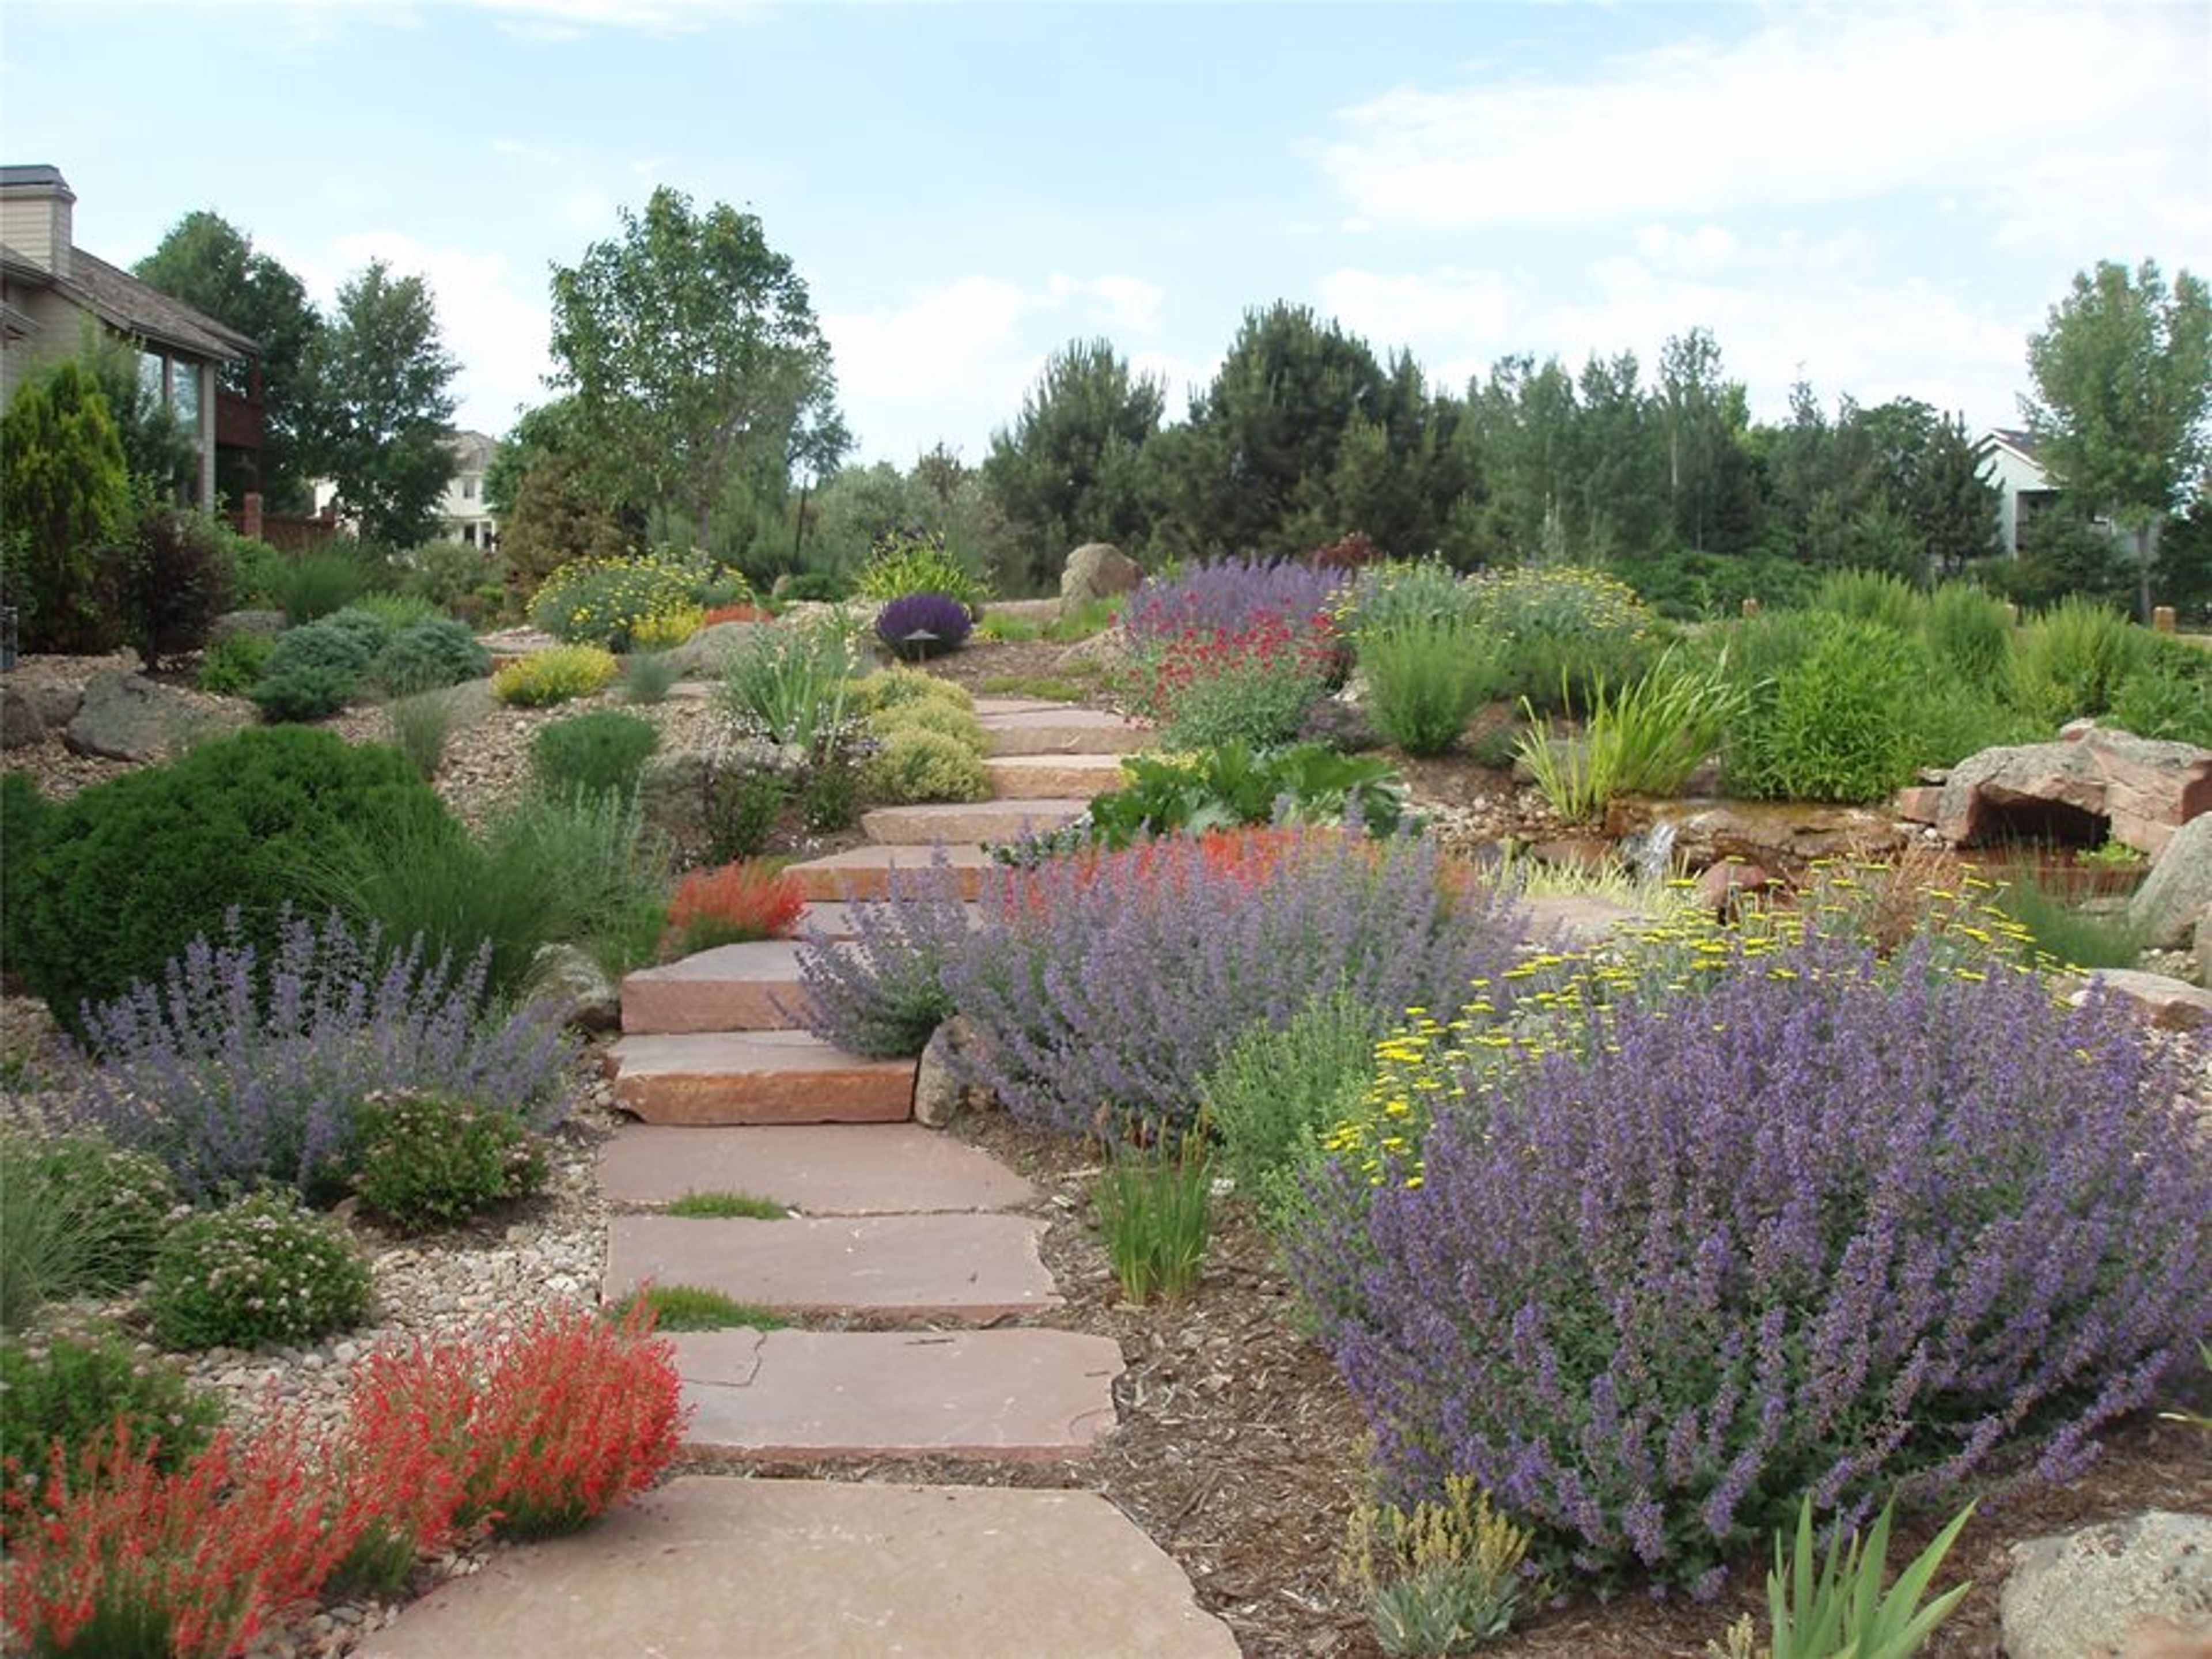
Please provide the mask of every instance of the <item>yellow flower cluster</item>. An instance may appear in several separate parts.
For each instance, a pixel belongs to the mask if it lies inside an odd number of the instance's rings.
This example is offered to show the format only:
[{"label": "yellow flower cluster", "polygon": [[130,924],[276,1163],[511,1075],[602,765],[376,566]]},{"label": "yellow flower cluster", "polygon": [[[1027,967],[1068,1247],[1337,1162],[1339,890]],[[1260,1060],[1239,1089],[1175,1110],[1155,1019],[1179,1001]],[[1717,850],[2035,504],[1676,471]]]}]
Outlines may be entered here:
[{"label": "yellow flower cluster", "polygon": [[[2046,973],[2060,967],[1992,900],[1998,889],[1978,878],[1964,877],[1953,887],[1904,887],[1888,866],[1839,862],[1814,866],[1811,881],[1792,905],[1755,905],[1733,922],[1686,901],[1588,950],[1536,951],[1506,972],[1502,987],[1474,981],[1468,998],[1448,1021],[1417,1006],[1376,1046],[1371,1083],[1357,1107],[1324,1138],[1324,1147],[1378,1186],[1395,1180],[1416,1188],[1424,1181],[1420,1149],[1441,1103],[1479,1098],[1516,1071],[1554,1053],[1584,1053],[1605,1041],[1603,1015],[1626,1000],[1691,995],[1723,974],[1762,960],[1775,980],[1796,980],[1802,969],[1782,958],[1809,936],[1860,938],[1890,951],[1915,936],[1927,939],[1929,971],[1976,983],[1995,972]],[[1890,911],[1902,906],[1911,915],[1900,932],[1886,937]]]},{"label": "yellow flower cluster", "polygon": [[709,572],[702,555],[671,550],[622,560],[583,559],[561,565],[544,580],[530,604],[532,623],[564,641],[626,647],[640,626],[653,618],[696,610]]},{"label": "yellow flower cluster", "polygon": [[648,612],[635,621],[629,629],[629,647],[634,650],[653,651],[671,648],[689,640],[702,626],[707,611],[696,604],[681,604]]},{"label": "yellow flower cluster", "polygon": [[598,646],[567,645],[537,652],[504,665],[492,678],[492,693],[501,703],[526,707],[544,707],[592,694],[610,684],[620,670],[614,655]]}]

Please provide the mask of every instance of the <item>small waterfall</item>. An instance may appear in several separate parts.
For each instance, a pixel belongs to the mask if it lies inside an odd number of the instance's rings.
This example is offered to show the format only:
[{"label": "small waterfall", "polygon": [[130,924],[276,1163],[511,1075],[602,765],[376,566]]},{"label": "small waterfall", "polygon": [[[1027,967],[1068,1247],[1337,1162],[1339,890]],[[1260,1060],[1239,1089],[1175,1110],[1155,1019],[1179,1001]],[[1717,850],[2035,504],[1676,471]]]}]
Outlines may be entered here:
[{"label": "small waterfall", "polygon": [[1621,859],[1644,880],[1655,883],[1664,881],[1673,874],[1673,855],[1678,830],[1674,822],[1662,818],[1655,822],[1647,830],[1622,838],[1619,849]]}]

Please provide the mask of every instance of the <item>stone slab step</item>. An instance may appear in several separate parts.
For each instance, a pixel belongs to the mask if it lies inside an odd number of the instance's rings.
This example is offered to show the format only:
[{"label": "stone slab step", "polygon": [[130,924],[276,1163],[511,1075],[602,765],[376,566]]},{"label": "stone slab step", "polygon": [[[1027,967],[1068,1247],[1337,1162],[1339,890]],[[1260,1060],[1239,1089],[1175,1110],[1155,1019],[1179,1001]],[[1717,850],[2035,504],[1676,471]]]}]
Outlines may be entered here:
[{"label": "stone slab step", "polygon": [[[858,935],[853,905],[843,902],[810,902],[799,921],[802,930],[810,922],[831,940],[849,941]],[[982,921],[981,907],[972,903],[966,906],[972,926],[981,927]]]},{"label": "stone slab step", "polygon": [[799,975],[796,940],[774,939],[719,946],[668,963],[626,974],[621,986],[622,1030],[628,1035],[786,1030],[804,1027],[810,999]]},{"label": "stone slab step", "polygon": [[1120,1348],[1111,1339],[1044,1328],[933,1332],[761,1332],[748,1328],[672,1335],[685,1402],[695,1409],[684,1443],[691,1451],[787,1459],[951,1456],[1046,1462],[1082,1456],[1117,1421],[1111,1389],[1121,1369]]},{"label": "stone slab step", "polygon": [[702,1219],[630,1214],[611,1218],[605,1285],[607,1300],[617,1300],[648,1281],[714,1289],[739,1302],[800,1314],[842,1314],[956,1320],[977,1323],[1056,1307],[1062,1302],[1040,1259],[1041,1218],[1000,1214],[938,1214],[765,1220]]},{"label": "stone slab step", "polygon": [[910,1116],[915,1066],[912,1060],[872,1060],[845,1053],[801,1030],[746,1033],[648,1034],[619,1039],[607,1052],[617,1103],[649,1123],[702,1125],[789,1124],[898,1121]]},{"label": "stone slab step", "polygon": [[672,1480],[582,1534],[495,1552],[480,1571],[442,1583],[356,1650],[362,1659],[456,1659],[462,1656],[590,1659],[651,1654],[657,1659],[1008,1659],[1047,1653],[1061,1659],[1236,1659],[1239,1650],[1227,1627],[1197,1607],[1191,1585],[1170,1558],[1101,1494],[1077,1491],[730,1479],[691,1474]]},{"label": "stone slab step", "polygon": [[920,804],[876,808],[862,814],[861,827],[871,841],[879,844],[928,847],[941,843],[948,847],[1012,841],[1027,832],[1047,833],[1083,815],[1088,799],[1061,798],[973,804]]},{"label": "stone slab step", "polygon": [[1004,1210],[1028,1204],[1038,1195],[1033,1185],[981,1150],[916,1124],[715,1127],[625,1125],[599,1150],[599,1190],[613,1203],[662,1205],[692,1192],[744,1192],[817,1216]]},{"label": "stone slab step", "polygon": [[1018,800],[1071,799],[1087,801],[1097,795],[1121,787],[1126,780],[1120,755],[1013,755],[992,757],[985,762],[996,799]]},{"label": "stone slab step", "polygon": [[1061,708],[1047,710],[1031,710],[978,716],[992,756],[1060,754],[1115,754],[1136,751],[1147,746],[1153,738],[1151,729],[1109,713],[1081,708]]},{"label": "stone slab step", "polygon": [[1030,697],[975,696],[972,701],[971,710],[979,719],[1017,714],[1030,714],[1063,710],[1068,706],[1064,701]]},{"label": "stone slab step", "polygon": [[[887,891],[889,869],[927,870],[933,860],[936,849],[873,845],[857,848],[787,866],[811,903],[882,898]],[[946,864],[957,872],[963,896],[972,901],[981,893],[986,871],[996,867],[978,846],[954,846],[945,848]]]}]

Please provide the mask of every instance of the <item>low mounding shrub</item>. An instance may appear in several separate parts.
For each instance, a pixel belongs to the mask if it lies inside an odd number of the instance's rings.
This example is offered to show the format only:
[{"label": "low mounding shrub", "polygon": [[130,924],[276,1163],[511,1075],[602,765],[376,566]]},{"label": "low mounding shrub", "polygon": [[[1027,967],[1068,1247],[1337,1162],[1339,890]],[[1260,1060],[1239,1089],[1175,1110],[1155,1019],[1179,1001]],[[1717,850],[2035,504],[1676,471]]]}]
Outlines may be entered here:
[{"label": "low mounding shrub", "polygon": [[1139,651],[1160,648],[1187,636],[1239,635],[1267,623],[1302,628],[1327,611],[1349,577],[1344,569],[1319,569],[1293,562],[1233,559],[1198,564],[1175,576],[1146,576],[1132,596],[1123,613],[1123,628]]},{"label": "low mounding shrub", "polygon": [[197,680],[199,690],[215,695],[245,696],[264,677],[269,659],[275,650],[275,640],[268,635],[245,631],[231,634],[210,645],[204,653]]},{"label": "low mounding shrub", "polygon": [[[697,612],[696,599],[708,575],[703,558],[664,550],[645,557],[618,560],[577,560],[559,567],[545,580],[530,602],[532,622],[568,645],[597,645],[612,651],[628,650],[635,630],[651,617],[683,611],[688,619]],[[681,642],[660,638],[660,645]]]},{"label": "low mounding shrub", "polygon": [[1994,963],[1942,974],[1927,939],[1885,964],[1859,945],[1816,936],[1781,952],[1724,954],[1695,1000],[1631,994],[1580,1041],[1464,1072],[1465,1101],[1443,1101],[1417,1152],[1339,1174],[1291,1250],[1293,1269],[1339,1367],[1375,1428],[1386,1489],[1404,1500],[1465,1474],[1538,1529],[1548,1564],[1713,1590],[1727,1562],[1789,1522],[1802,1492],[1849,1527],[1895,1489],[1909,1501],[1942,1492],[2008,1456],[2063,1481],[2087,1463],[2099,1428],[2142,1403],[2212,1327],[2212,1170],[2181,1075],[2112,1003],[2062,1007],[2042,980]]},{"label": "low mounding shrub", "polygon": [[532,763],[540,784],[554,791],[629,792],[635,790],[645,763],[659,744],[659,732],[648,720],[622,709],[600,709],[580,714],[544,726],[532,741]]},{"label": "low mounding shrub", "polygon": [[490,655],[467,624],[449,617],[435,617],[417,621],[397,629],[370,665],[370,676],[391,695],[405,695],[441,689],[485,677],[490,672]]},{"label": "low mounding shrub", "polygon": [[1184,636],[1139,659],[1133,691],[1140,711],[1164,721],[1163,741],[1170,748],[1200,750],[1235,742],[1261,750],[1294,742],[1336,672],[1336,651],[1324,618],[1302,627],[1271,621],[1234,635]]},{"label": "low mounding shrub", "polygon": [[1493,643],[1504,696],[1526,699],[1541,712],[1565,706],[1580,710],[1589,690],[1600,683],[1620,685],[1638,678],[1655,652],[1656,621],[1627,585],[1603,573],[1571,567],[1539,566],[1488,573],[1474,579],[1474,617]]},{"label": "low mounding shrub", "polygon": [[967,607],[947,592],[925,592],[902,595],[884,605],[874,624],[878,636],[892,653],[905,660],[915,661],[954,652],[965,643],[974,625]]},{"label": "low mounding shrub", "polygon": [[250,1348],[264,1342],[307,1340],[352,1327],[368,1313],[371,1290],[370,1270],[340,1224],[301,1209],[289,1194],[265,1193],[187,1218],[169,1232],[156,1256],[146,1306],[158,1339],[167,1346],[186,1351],[225,1346]]},{"label": "low mounding shrub", "polygon": [[544,1151],[520,1115],[433,1094],[402,1091],[369,1096],[356,1110],[356,1188],[365,1209],[404,1232],[425,1232],[456,1224],[493,1206],[529,1195],[542,1188],[547,1172]]},{"label": "low mounding shrub", "polygon": [[866,714],[876,714],[918,704],[940,705],[959,713],[973,714],[973,697],[958,683],[914,668],[896,666],[863,676],[852,687],[853,702]]},{"label": "low mounding shrub", "polygon": [[436,796],[396,750],[349,744],[327,732],[270,728],[204,743],[176,761],[98,784],[52,809],[33,856],[23,860],[9,848],[7,881],[14,968],[66,1024],[76,1025],[81,1003],[118,998],[138,981],[156,981],[195,936],[221,933],[232,909],[246,939],[270,942],[303,863],[364,835],[403,826],[427,837],[459,831]]},{"label": "low mounding shrub", "polygon": [[311,721],[335,714],[356,695],[392,635],[389,625],[374,612],[352,606],[288,629],[277,637],[261,678],[249,694],[271,722]]},{"label": "low mounding shrub", "polygon": [[860,790],[869,799],[881,803],[976,802],[990,799],[992,786],[989,771],[976,748],[961,738],[908,719],[894,723],[878,741],[861,769]]},{"label": "low mounding shrub", "polygon": [[2143,660],[2149,635],[2117,611],[2089,599],[2069,597],[2038,617],[2018,634],[2011,664],[2010,690],[2014,701],[2026,710],[2054,726],[2075,717],[2106,713],[2124,682]]},{"label": "low mounding shrub", "polygon": [[1922,633],[1936,660],[1948,673],[1985,691],[1996,691],[2004,686],[2012,645],[2013,625],[2010,609],[2003,601],[1966,582],[1953,581],[1940,584],[1928,599],[1921,622]]},{"label": "low mounding shrub", "polygon": [[611,684],[620,671],[615,656],[602,647],[588,645],[568,645],[536,652],[503,665],[493,675],[491,692],[501,702],[520,707],[546,707],[592,695]]},{"label": "low mounding shrub", "polygon": [[2202,747],[2212,747],[2212,653],[2153,635],[2153,647],[2119,684],[2109,710],[2111,722],[2138,736],[2191,743]]},{"label": "low mounding shrub", "polygon": [[[111,1434],[118,1418],[129,1423],[133,1439],[149,1447],[148,1456],[163,1472],[175,1470],[206,1444],[223,1419],[221,1399],[196,1388],[172,1364],[146,1360],[129,1344],[117,1338],[56,1335],[34,1350],[15,1340],[0,1340],[0,1470],[12,1485],[16,1471],[33,1480],[49,1466],[56,1446],[70,1464]],[[16,1517],[0,1509],[0,1535],[13,1540]]]},{"label": "low mounding shrub", "polygon": [[0,1328],[19,1328],[40,1305],[70,1296],[125,1292],[144,1276],[178,1197],[167,1172],[158,1161],[89,1133],[40,1138],[0,1131]]},{"label": "low mounding shrub", "polygon": [[1814,613],[1799,624],[1805,653],[1770,679],[1751,679],[1747,665],[1731,671],[1743,693],[1731,720],[1725,763],[1731,789],[1754,797],[1846,802],[1882,800],[1911,779],[1920,737],[1914,694],[1929,678],[1929,663],[1917,642],[1879,624]]},{"label": "low mounding shrub", "polygon": [[314,1197],[336,1196],[353,1167],[359,1110],[383,1091],[419,1090],[524,1115],[540,1128],[559,1120],[568,1046],[556,1021],[540,1008],[501,1016],[479,1013],[483,958],[461,969],[425,960],[420,946],[393,951],[374,929],[357,934],[333,917],[319,928],[295,918],[282,927],[278,948],[265,959],[251,942],[195,940],[162,980],[90,1012],[88,1043],[101,1064],[88,1074],[79,1109],[118,1142],[157,1158],[195,1201],[274,1181]]},{"label": "low mounding shrub", "polygon": [[679,1450],[684,1413],[672,1345],[651,1334],[649,1320],[635,1313],[615,1324],[579,1309],[546,1312],[495,1334],[488,1345],[447,1341],[371,1355],[353,1396],[345,1438],[368,1459],[386,1463],[442,1465],[453,1521],[465,1526],[487,1518],[501,1534],[527,1538],[573,1531],[649,1486]]},{"label": "low mounding shrub", "polygon": [[1334,988],[1389,1009],[1455,1000],[1472,977],[1501,975],[1514,957],[1519,927],[1507,902],[1424,841],[1358,839],[1331,830],[1295,828],[1164,838],[1118,852],[1078,855],[1004,875],[986,894],[981,931],[946,952],[941,976],[953,1007],[973,1020],[982,1037],[961,1060],[1019,1117],[1071,1131],[1115,1138],[1148,1125],[1170,1135],[1188,1130],[1196,1105],[1193,1084],[1252,1025],[1285,1025],[1316,995]]},{"label": "low mounding shrub", "polygon": [[668,924],[677,948],[687,955],[725,945],[789,937],[806,904],[799,879],[781,868],[749,859],[688,873],[678,884],[668,908]]},{"label": "low mounding shrub", "polygon": [[1850,618],[1877,623],[1905,636],[1921,631],[1926,613],[1924,598],[1911,584],[1893,573],[1852,568],[1832,571],[1822,579],[1811,599],[1812,608]]}]

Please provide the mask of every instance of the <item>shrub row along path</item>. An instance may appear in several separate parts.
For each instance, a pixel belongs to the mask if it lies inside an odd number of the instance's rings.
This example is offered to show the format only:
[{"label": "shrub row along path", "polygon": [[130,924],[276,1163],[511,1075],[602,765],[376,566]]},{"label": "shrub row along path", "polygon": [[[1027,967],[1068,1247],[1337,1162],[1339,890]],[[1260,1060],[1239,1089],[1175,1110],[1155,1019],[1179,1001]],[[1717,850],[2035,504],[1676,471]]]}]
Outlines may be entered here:
[{"label": "shrub row along path", "polygon": [[[612,1052],[617,1100],[641,1119],[605,1148],[599,1180],[613,1206],[605,1292],[616,1299],[646,1282],[701,1285],[815,1327],[676,1334],[694,1454],[762,1461],[1080,1460],[1115,1422],[1115,1344],[1042,1324],[1060,1300],[1038,1251],[1043,1229],[1030,1183],[981,1152],[909,1122],[915,1066],[844,1055],[801,1030],[794,947],[774,943],[728,946],[630,976],[623,988],[623,1037]],[[592,1532],[496,1554],[480,1573],[445,1584],[359,1650],[364,1659],[529,1655],[533,1659],[732,1659],[741,1655],[972,1659],[1049,1652],[1070,1659],[1233,1659],[1237,1645],[1170,1558],[1097,1492],[690,1474],[673,1480]],[[1114,717],[1050,705],[983,702],[999,802],[982,806],[891,808],[867,816],[872,846],[797,866],[817,923],[835,933],[845,896],[879,896],[890,866],[927,864],[936,844],[978,884],[985,862],[976,842],[1062,823],[1119,778],[1114,755],[1140,746],[1143,732]],[[686,1193],[738,1191],[769,1198],[795,1212],[785,1219],[698,1219],[654,1212]]]}]

